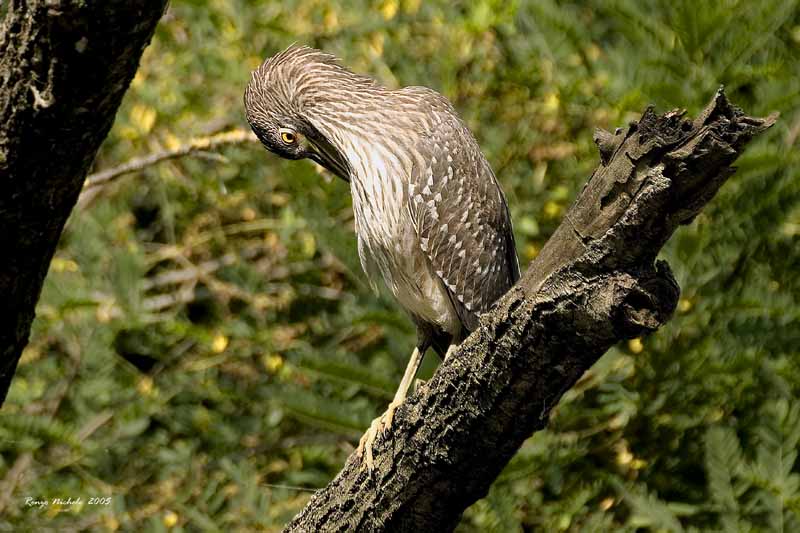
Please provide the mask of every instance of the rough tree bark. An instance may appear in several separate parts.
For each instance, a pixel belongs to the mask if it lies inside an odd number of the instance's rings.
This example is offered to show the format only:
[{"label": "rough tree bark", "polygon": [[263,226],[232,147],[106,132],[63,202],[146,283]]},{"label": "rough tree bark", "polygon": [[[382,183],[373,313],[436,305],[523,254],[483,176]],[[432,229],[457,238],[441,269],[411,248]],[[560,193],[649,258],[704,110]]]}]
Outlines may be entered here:
[{"label": "rough tree bark", "polygon": [[101,143],[106,137],[122,98],[137,69],[142,52],[149,42],[168,0],[146,0],[134,2],[123,0],[86,1],[82,0],[12,0],[0,28],[0,185],[0,246],[5,258],[0,264],[0,405],[4,400],[22,350],[27,343],[34,311],[49,264],[65,223],[80,193],[83,181]]},{"label": "rough tree bark", "polygon": [[679,110],[659,116],[647,108],[640,121],[615,134],[599,131],[595,135],[602,161],[550,240],[519,282],[481,321],[481,325],[438,370],[432,379],[398,409],[391,433],[379,438],[375,447],[376,467],[370,476],[352,455],[341,472],[327,487],[315,493],[307,506],[285,529],[291,532],[348,531],[452,531],[466,507],[486,494],[491,484],[526,438],[546,425],[550,413],[565,391],[614,343],[656,330],[672,316],[680,291],[666,263],[654,259],[678,225],[690,223],[734,171],[730,166],[750,139],[772,125],[777,116],[760,119],[748,117],[727,101],[721,89],[698,118],[687,121]]}]

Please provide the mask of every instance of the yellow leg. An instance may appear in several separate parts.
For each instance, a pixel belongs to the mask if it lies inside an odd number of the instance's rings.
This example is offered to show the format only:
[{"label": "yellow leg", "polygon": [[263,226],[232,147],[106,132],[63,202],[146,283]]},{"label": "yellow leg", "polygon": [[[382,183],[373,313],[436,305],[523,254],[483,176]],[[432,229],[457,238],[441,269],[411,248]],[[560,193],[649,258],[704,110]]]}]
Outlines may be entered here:
[{"label": "yellow leg", "polygon": [[402,403],[406,398],[410,387],[413,382],[424,356],[424,351],[416,347],[407,366],[399,386],[392,401],[384,414],[374,419],[366,433],[361,438],[357,451],[358,457],[363,457],[365,466],[371,471],[374,466],[374,459],[372,451],[373,445],[378,433],[383,433],[391,427],[395,411]]}]

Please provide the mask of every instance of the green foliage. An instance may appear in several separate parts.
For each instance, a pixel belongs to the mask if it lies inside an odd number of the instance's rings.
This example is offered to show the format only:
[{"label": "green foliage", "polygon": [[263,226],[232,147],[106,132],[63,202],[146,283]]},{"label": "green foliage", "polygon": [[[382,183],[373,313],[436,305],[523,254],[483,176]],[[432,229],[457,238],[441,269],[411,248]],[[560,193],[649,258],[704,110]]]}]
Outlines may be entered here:
[{"label": "green foliage", "polygon": [[[295,41],[327,49],[353,68],[393,86],[424,84],[446,93],[470,124],[508,194],[523,266],[537,254],[597,161],[592,130],[622,126],[651,102],[663,110],[680,106],[695,114],[722,83],[733,101],[754,115],[780,110],[782,119],[738,161],[739,171],[695,222],[679,231],[663,251],[684,291],[676,315],[660,332],[613,349],[564,397],[548,428],[529,439],[483,499],[466,512],[459,531],[799,531],[800,347],[800,155],[800,12],[797,1],[645,1],[423,2],[418,0],[274,2],[175,0],[161,24],[94,166],[102,169],[244,124],[240,96],[252,70],[267,56]],[[281,161],[256,145],[237,144],[212,154],[174,159],[111,182],[90,208],[74,213],[51,267],[32,336],[0,419],[0,528],[21,531],[41,529],[155,531],[279,530],[338,470],[363,431],[389,400],[413,346],[413,327],[385,295],[375,295],[364,281],[355,251],[348,188],[320,176],[310,164]],[[25,506],[25,498],[83,497],[83,506]],[[111,505],[88,505],[91,496],[111,496]]]}]

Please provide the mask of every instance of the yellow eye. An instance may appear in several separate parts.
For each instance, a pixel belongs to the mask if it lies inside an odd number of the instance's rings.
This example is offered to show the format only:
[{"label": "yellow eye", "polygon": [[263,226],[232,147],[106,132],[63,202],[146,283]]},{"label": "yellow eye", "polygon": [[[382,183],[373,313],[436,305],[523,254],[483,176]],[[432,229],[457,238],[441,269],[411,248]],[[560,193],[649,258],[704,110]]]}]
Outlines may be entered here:
[{"label": "yellow eye", "polygon": [[292,130],[286,129],[281,129],[280,132],[281,139],[284,143],[289,144],[293,144],[296,142],[297,138],[296,134]]}]

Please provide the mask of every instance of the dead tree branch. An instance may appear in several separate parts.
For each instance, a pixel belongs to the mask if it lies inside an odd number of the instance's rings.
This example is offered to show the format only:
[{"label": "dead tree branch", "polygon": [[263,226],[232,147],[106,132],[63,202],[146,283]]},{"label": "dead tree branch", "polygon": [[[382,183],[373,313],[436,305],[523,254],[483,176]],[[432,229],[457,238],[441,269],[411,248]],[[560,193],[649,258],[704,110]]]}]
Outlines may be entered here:
[{"label": "dead tree branch", "polygon": [[614,343],[656,330],[672,316],[680,291],[666,263],[654,258],[679,225],[690,223],[734,171],[730,166],[750,139],[772,125],[777,118],[752,119],[730,104],[721,89],[697,119],[688,121],[679,110],[659,116],[647,108],[640,121],[615,134],[599,131],[595,137],[602,161],[550,240],[519,282],[481,321],[481,325],[438,370],[432,379],[398,409],[392,431],[375,444],[376,467],[370,476],[352,455],[338,476],[317,494],[285,530],[292,532],[344,531],[452,531],[466,507],[486,494],[491,484],[527,437],[546,426],[551,411],[567,389]]},{"label": "dead tree branch", "polygon": [[88,207],[100,192],[104,186],[124,175],[142,171],[147,168],[165,161],[193,155],[207,153],[227,146],[248,143],[259,143],[258,139],[252,132],[241,129],[236,129],[230,131],[195,139],[171,149],[167,149],[132,159],[118,166],[91,174],[87,177],[82,191],[79,198],[77,208],[82,209]]}]

